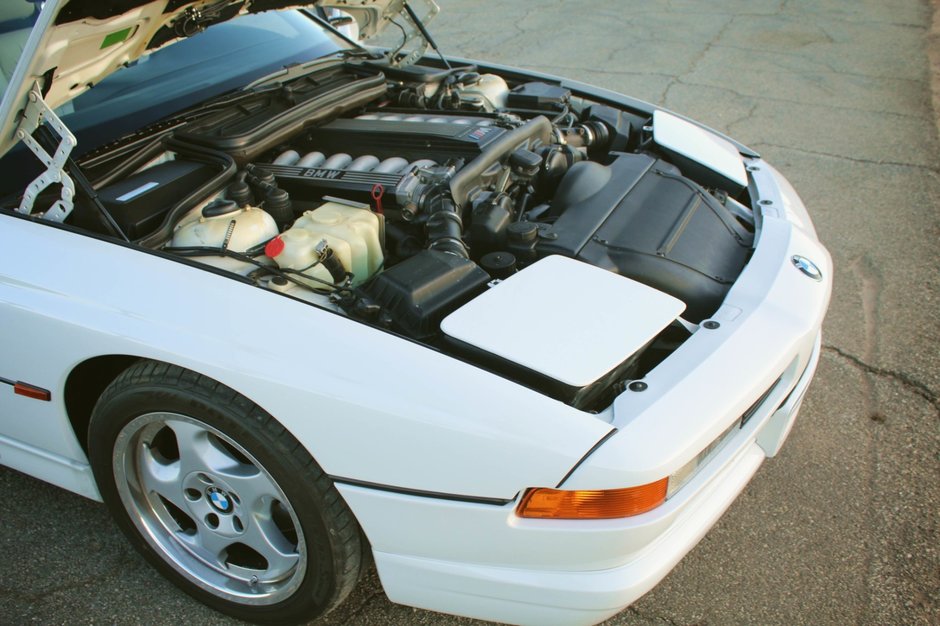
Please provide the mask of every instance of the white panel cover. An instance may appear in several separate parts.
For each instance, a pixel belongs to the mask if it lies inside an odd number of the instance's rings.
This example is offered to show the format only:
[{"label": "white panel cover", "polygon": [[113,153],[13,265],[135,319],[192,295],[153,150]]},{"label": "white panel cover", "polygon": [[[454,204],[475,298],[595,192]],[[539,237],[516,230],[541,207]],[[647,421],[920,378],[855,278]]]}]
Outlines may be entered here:
[{"label": "white panel cover", "polygon": [[624,361],[676,318],[686,307],[681,301],[645,285],[597,267],[562,256],[550,256],[524,269],[458,309],[443,320],[442,331],[449,336],[572,386],[583,387],[595,381]]},{"label": "white panel cover", "polygon": [[728,141],[696,125],[664,111],[656,110],[653,116],[653,138],[655,143],[674,152],[682,155],[708,168],[745,187],[748,185],[747,176],[739,151]]}]

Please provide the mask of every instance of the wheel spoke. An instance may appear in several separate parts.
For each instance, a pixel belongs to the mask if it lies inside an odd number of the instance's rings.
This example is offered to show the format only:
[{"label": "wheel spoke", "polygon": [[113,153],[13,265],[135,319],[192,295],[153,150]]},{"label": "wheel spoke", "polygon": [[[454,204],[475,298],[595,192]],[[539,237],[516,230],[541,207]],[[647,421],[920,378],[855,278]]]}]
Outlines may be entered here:
[{"label": "wheel spoke", "polygon": [[222,536],[210,529],[200,522],[197,526],[196,534],[178,534],[181,541],[189,546],[198,557],[214,568],[225,569],[226,549],[234,543],[233,539]]},{"label": "wheel spoke", "polygon": [[250,472],[239,476],[230,475],[226,477],[228,482],[241,501],[244,508],[255,513],[262,511],[273,500],[282,498],[280,491],[277,486],[267,474],[254,466],[248,466],[244,469],[250,468]]},{"label": "wheel spoke", "polygon": [[238,473],[237,468],[243,465],[227,450],[218,443],[216,438],[206,429],[195,424],[179,420],[166,421],[168,426],[172,429],[175,435],[178,449],[182,476],[194,471],[222,473]]},{"label": "wheel spoke", "polygon": [[253,515],[240,541],[255,550],[266,559],[268,565],[261,582],[269,583],[277,580],[288,574],[297,564],[300,558],[297,548],[291,541],[287,539],[270,516]]},{"label": "wheel spoke", "polygon": [[182,495],[180,463],[176,461],[168,464],[160,461],[156,458],[149,446],[144,445],[138,460],[138,468],[140,481],[145,490],[159,495],[172,503],[184,512],[187,507]]}]

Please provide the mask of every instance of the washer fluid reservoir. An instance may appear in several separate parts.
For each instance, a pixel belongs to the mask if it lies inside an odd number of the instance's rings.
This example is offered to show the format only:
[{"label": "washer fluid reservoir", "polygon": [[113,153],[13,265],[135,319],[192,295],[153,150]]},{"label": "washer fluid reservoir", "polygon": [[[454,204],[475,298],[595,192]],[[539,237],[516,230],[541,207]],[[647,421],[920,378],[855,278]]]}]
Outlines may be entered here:
[{"label": "washer fluid reservoir", "polygon": [[324,240],[345,270],[353,275],[352,285],[359,284],[377,272],[382,265],[384,258],[380,238],[382,226],[380,217],[371,211],[367,205],[351,206],[336,202],[328,202],[315,209],[304,213],[291,227],[268,245],[265,252],[282,268],[300,271],[314,279],[305,282],[315,289],[327,289],[334,281],[329,272],[320,261],[319,244]]},{"label": "washer fluid reservoir", "polygon": [[[182,220],[175,231],[170,246],[175,247],[192,247],[225,248],[234,252],[243,252],[269,240],[278,234],[278,228],[273,217],[260,208],[250,206],[238,207],[233,201],[217,200],[194,212]],[[258,266],[226,256],[201,256],[195,258],[200,262],[246,276]]]}]

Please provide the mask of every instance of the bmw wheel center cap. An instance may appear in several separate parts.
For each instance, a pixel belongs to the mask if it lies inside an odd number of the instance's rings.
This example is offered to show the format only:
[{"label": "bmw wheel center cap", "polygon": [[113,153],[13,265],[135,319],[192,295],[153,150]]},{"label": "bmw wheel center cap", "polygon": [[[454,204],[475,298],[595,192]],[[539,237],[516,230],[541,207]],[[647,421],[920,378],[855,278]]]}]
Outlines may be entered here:
[{"label": "bmw wheel center cap", "polygon": [[817,265],[805,257],[798,255],[794,255],[791,260],[795,267],[805,275],[817,281],[822,281],[822,273]]},{"label": "bmw wheel center cap", "polygon": [[210,487],[207,491],[207,496],[212,506],[218,511],[222,513],[228,513],[232,511],[233,507],[233,502],[230,496],[224,491],[216,487]]}]

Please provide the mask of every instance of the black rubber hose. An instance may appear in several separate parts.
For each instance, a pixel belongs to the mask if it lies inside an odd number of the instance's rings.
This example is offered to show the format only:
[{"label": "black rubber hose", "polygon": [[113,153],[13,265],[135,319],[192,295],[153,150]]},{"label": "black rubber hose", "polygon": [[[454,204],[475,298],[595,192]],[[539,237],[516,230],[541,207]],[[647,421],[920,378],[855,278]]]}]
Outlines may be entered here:
[{"label": "black rubber hose", "polygon": [[439,209],[431,214],[427,220],[428,244],[428,249],[437,250],[465,258],[469,258],[468,248],[462,239],[463,224],[454,204],[448,200],[442,200]]},{"label": "black rubber hose", "polygon": [[171,139],[166,142],[167,149],[175,151],[184,157],[192,155],[199,155],[205,161],[217,163],[223,167],[217,174],[194,189],[171,207],[158,230],[143,238],[139,239],[136,243],[147,248],[155,248],[164,243],[172,237],[174,227],[181,217],[197,203],[219,189],[235,175],[237,167],[234,160],[227,154],[206,148],[185,143],[175,139]]},{"label": "black rubber hose", "polygon": [[428,237],[428,249],[438,250],[469,259],[469,250],[462,238],[463,226],[461,215],[463,207],[468,200],[470,192],[483,172],[522,144],[537,139],[547,143],[551,138],[552,124],[543,116],[539,116],[521,126],[506,133],[484,149],[482,154],[462,168],[449,182],[451,199],[439,198],[439,203],[436,209],[432,209],[426,224]]},{"label": "black rubber hose", "polygon": [[483,172],[495,163],[509,154],[525,142],[537,139],[544,143],[549,143],[553,126],[545,116],[539,116],[532,119],[525,124],[506,133],[484,148],[480,156],[470,162],[451,178],[449,185],[452,198],[458,209],[462,209],[468,200],[470,192]]},{"label": "black rubber hose", "polygon": [[113,167],[109,169],[107,173],[94,181],[96,187],[99,189],[111,184],[116,181],[130,175],[151,160],[155,158],[161,153],[167,151],[163,144],[166,135],[164,134],[152,140],[142,149],[138,149],[129,157],[124,159]]},{"label": "black rubber hose", "polygon": [[342,263],[334,253],[333,249],[328,247],[325,254],[320,262],[329,273],[333,279],[334,283],[338,284],[346,277],[346,272]]}]

